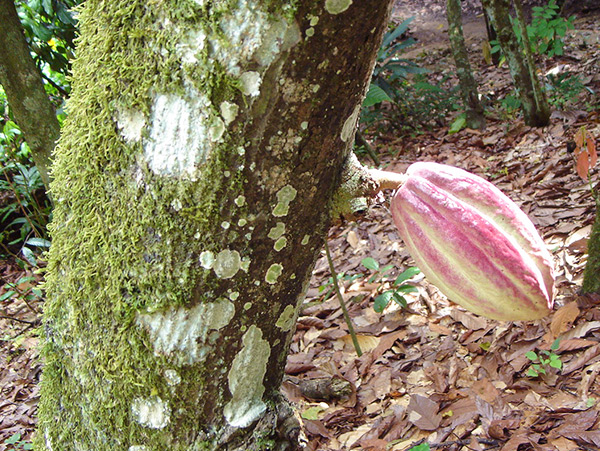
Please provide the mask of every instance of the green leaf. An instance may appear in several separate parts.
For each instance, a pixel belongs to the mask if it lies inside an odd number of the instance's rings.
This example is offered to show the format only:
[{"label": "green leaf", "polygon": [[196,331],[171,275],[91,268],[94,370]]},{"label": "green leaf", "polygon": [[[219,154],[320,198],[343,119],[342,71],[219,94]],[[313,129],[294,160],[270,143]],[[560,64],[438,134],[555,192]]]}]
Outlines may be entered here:
[{"label": "green leaf", "polygon": [[21,438],[21,434],[20,433],[16,433],[12,435],[12,436],[5,440],[4,444],[14,445],[18,442],[19,442]]},{"label": "green leaf", "polygon": [[363,102],[363,107],[367,108],[385,101],[393,102],[393,101],[386,92],[381,89],[376,83],[371,83],[369,89],[365,98]]},{"label": "green leaf", "polygon": [[558,337],[552,344],[550,349],[553,351],[556,351],[559,347],[560,343],[560,339]]},{"label": "green leaf", "polygon": [[534,361],[538,360],[538,356],[534,351],[530,351],[525,354],[525,355],[529,360]]},{"label": "green leaf", "polygon": [[401,286],[396,288],[397,293],[398,292],[407,293],[415,293],[419,292],[418,288],[415,287],[411,285],[403,285]]},{"label": "green leaf", "polygon": [[406,300],[403,296],[396,292],[393,295],[393,300],[403,308],[406,308],[408,304]]},{"label": "green leaf", "polygon": [[385,34],[383,40],[381,47],[386,48],[396,39],[400,36],[408,29],[408,25],[415,19],[415,15],[405,20],[392,31]]},{"label": "green leaf", "polygon": [[430,446],[428,443],[425,443],[418,445],[411,448],[410,449],[409,451],[430,451]]},{"label": "green leaf", "polygon": [[380,313],[386,308],[394,294],[394,292],[392,291],[387,291],[377,296],[374,301],[374,310],[378,313]]},{"label": "green leaf", "polygon": [[35,266],[37,266],[37,261],[35,256],[32,250],[26,247],[23,247],[21,252],[30,265]]},{"label": "green leaf", "polygon": [[322,413],[322,407],[318,406],[314,406],[309,408],[302,412],[301,416],[305,419],[310,420],[318,420],[318,416],[321,411]]},{"label": "green leaf", "polygon": [[361,264],[366,268],[371,270],[376,271],[379,269],[379,264],[376,260],[371,257],[367,257],[361,260]]},{"label": "green leaf", "polygon": [[527,372],[527,375],[531,377],[537,377],[539,375],[537,371],[535,369],[531,368],[529,368]]},{"label": "green leaf", "polygon": [[562,369],[563,364],[559,356],[555,355],[552,355],[550,361],[549,365],[554,368],[559,369],[559,370]]},{"label": "green leaf", "polygon": [[24,243],[32,246],[43,247],[50,247],[51,244],[49,240],[47,240],[40,238],[38,238],[34,237],[29,239]]},{"label": "green leaf", "polygon": [[449,129],[448,134],[453,134],[458,132],[463,128],[466,126],[466,115],[461,113],[451,125]]},{"label": "green leaf", "polygon": [[4,301],[11,298],[12,296],[16,294],[16,291],[12,290],[9,290],[0,296],[0,301]]},{"label": "green leaf", "polygon": [[420,273],[420,272],[419,268],[415,267],[409,267],[404,271],[400,274],[398,276],[394,282],[394,285],[399,285],[411,278]]}]

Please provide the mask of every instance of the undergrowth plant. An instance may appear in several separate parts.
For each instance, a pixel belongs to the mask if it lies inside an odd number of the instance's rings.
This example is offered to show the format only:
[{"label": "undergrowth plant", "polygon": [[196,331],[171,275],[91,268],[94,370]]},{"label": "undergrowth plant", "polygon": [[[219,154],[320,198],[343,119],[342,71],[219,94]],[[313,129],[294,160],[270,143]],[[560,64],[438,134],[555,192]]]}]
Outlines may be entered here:
[{"label": "undergrowth plant", "polygon": [[552,344],[550,350],[543,350],[538,352],[532,351],[527,352],[525,355],[532,363],[526,374],[531,377],[537,377],[541,374],[546,375],[550,370],[550,368],[554,368],[558,370],[562,369],[563,364],[559,356],[554,351],[558,350],[561,341],[557,338]]},{"label": "undergrowth plant", "polygon": [[[527,33],[531,47],[531,53],[539,55],[544,55],[550,58],[564,54],[564,39],[567,31],[574,28],[575,15],[568,18],[561,17],[559,13],[560,7],[557,5],[555,0],[550,0],[548,4],[543,6],[536,6],[532,8],[532,18],[531,22],[527,27]],[[510,16],[513,32],[522,46],[523,44],[521,30],[515,18]],[[502,52],[501,46],[497,40],[490,42],[491,53]],[[501,62],[505,57],[501,54]]]},{"label": "undergrowth plant", "polygon": [[365,99],[361,116],[361,122],[364,127],[384,127],[401,133],[418,131],[434,126],[443,125],[448,112],[459,109],[460,103],[457,89],[446,85],[448,76],[435,83],[430,82],[425,75],[430,72],[408,59],[399,56],[416,41],[412,38],[403,38],[413,17],[411,17],[386,33],[378,54],[370,86]]},{"label": "undergrowth plant", "polygon": [[16,433],[4,441],[4,445],[6,445],[6,449],[10,451],[20,451],[33,450],[33,444],[22,439],[22,435],[20,433]]},{"label": "undergrowth plant", "polygon": [[5,115],[0,119],[2,126],[0,135],[0,255],[15,254],[21,253],[30,264],[34,261],[33,252],[36,248],[48,246],[46,227],[50,217],[50,201],[46,196],[40,175],[31,158],[31,151],[21,136],[21,132],[16,123],[11,120],[5,105],[6,101],[4,92],[0,90],[0,103],[3,103]]},{"label": "undergrowth plant", "polygon": [[373,309],[380,314],[388,305],[392,300],[403,308],[407,307],[407,302],[404,295],[410,293],[418,292],[417,288],[405,282],[421,272],[417,267],[410,267],[394,278],[390,273],[394,269],[394,265],[387,265],[381,268],[377,261],[371,257],[362,259],[361,264],[365,267],[373,272],[367,280],[368,283],[375,283],[380,284],[378,291],[379,294],[375,297]]}]

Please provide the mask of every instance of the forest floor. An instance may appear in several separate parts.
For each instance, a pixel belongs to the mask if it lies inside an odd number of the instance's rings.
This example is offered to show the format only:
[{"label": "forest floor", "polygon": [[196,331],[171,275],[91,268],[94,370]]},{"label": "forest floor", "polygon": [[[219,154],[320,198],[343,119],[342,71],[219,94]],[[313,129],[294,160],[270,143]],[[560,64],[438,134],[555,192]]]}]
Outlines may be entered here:
[{"label": "forest floor", "polygon": [[[289,357],[283,391],[299,409],[309,450],[408,450],[421,444],[417,449],[526,451],[599,450],[600,442],[600,295],[580,295],[587,241],[596,211],[589,186],[577,175],[574,154],[567,149],[577,130],[584,126],[597,143],[600,136],[600,114],[597,94],[600,90],[600,36],[598,15],[582,15],[566,39],[565,56],[539,62],[542,73],[556,67],[576,73],[593,94],[585,90],[560,110],[553,111],[551,124],[543,128],[526,127],[516,112],[489,107],[485,131],[465,129],[450,135],[447,124],[402,135],[386,132],[368,136],[387,170],[402,172],[414,161],[433,161],[463,167],[493,182],[529,214],[555,258],[558,293],[553,314],[543,320],[511,323],[488,320],[469,313],[449,302],[420,273],[409,280],[419,292],[406,294],[407,308],[392,303],[380,314],[373,309],[374,297],[389,289],[398,274],[414,265],[390,219],[388,193],[372,208],[366,218],[332,228],[328,243],[363,354],[357,357],[337,299],[331,291],[331,276],[324,253],[317,264]],[[41,367],[37,354],[40,303],[16,296],[3,300],[0,309],[0,451],[26,449],[34,427]],[[394,12],[396,22],[417,15],[410,29],[418,41],[408,55],[421,66],[431,69],[430,77],[452,74],[453,65],[448,48],[442,4],[406,0]],[[485,31],[474,0],[466,1],[465,33],[482,95],[491,99],[499,99],[512,90],[507,69],[485,64],[480,50]],[[6,283],[15,283],[27,275],[35,278],[18,286],[25,293],[41,278],[10,261],[0,262],[0,298],[7,290]],[[531,350],[544,359],[561,362],[561,369],[529,359]],[[361,262],[370,256],[382,269],[368,270]],[[598,180],[598,170],[592,170],[592,180]],[[558,348],[550,349],[558,338]]]}]

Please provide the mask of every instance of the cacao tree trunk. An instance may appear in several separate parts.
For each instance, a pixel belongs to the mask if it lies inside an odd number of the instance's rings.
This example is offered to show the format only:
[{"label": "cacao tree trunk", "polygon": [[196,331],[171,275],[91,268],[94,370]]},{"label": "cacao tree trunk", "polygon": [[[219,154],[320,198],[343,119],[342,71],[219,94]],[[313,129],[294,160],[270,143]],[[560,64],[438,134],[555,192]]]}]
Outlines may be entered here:
[{"label": "cacao tree trunk", "polygon": [[600,217],[598,213],[600,210],[600,202],[596,201],[596,217],[588,243],[588,258],[584,273],[584,279],[582,289],[583,293],[600,293]]},{"label": "cacao tree trunk", "polygon": [[482,106],[478,95],[477,84],[473,75],[469,61],[462,28],[462,18],[460,0],[447,0],[447,18],[449,27],[448,32],[451,48],[455,63],[465,110],[467,126],[476,129],[483,129],[485,126],[485,120]]},{"label": "cacao tree trunk", "polygon": [[297,421],[279,394],[287,353],[307,284],[330,222],[329,208],[343,165],[351,150],[357,120],[389,13],[391,0],[363,2],[241,0],[237,2],[171,1],[87,0],[80,14],[81,35],[73,68],[73,86],[67,121],[56,154],[51,188],[56,204],[51,230],[53,242],[49,255],[44,318],[43,360],[37,450],[209,450],[296,449]]},{"label": "cacao tree trunk", "polygon": [[524,55],[515,35],[509,18],[510,0],[482,0],[483,5],[496,32],[498,40],[508,63],[518,97],[521,100],[525,123],[531,126],[544,126],[549,123],[550,115],[550,109],[544,92],[541,88],[532,59],[528,60]]},{"label": "cacao tree trunk", "polygon": [[21,129],[30,148],[34,162],[46,187],[48,187],[50,179],[49,173],[52,152],[60,132],[60,126],[56,117],[54,109],[45,91],[43,81],[39,70],[32,58],[25,37],[13,0],[0,0],[0,83],[4,89],[15,120]]}]

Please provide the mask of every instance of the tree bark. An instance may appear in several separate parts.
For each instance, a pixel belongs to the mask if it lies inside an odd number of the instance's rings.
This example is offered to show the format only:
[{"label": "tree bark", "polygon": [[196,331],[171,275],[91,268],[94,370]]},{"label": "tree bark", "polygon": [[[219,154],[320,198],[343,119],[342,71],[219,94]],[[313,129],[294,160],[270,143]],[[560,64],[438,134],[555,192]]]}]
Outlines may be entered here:
[{"label": "tree bark", "polygon": [[600,202],[596,201],[596,217],[588,243],[588,258],[584,272],[584,279],[582,289],[583,293],[600,293],[600,217],[598,213],[600,210]]},{"label": "tree bark", "polygon": [[73,68],[73,87],[67,119],[53,165],[55,208],[47,274],[42,376],[37,450],[211,450],[296,449],[299,425],[278,392],[300,305],[331,220],[330,207],[352,146],[357,120],[389,13],[391,1],[354,2],[347,0],[258,1],[220,2],[147,2],[87,0],[80,14],[81,35]]},{"label": "tree bark", "polygon": [[20,127],[31,150],[34,162],[46,187],[49,186],[50,178],[49,174],[52,152],[60,132],[60,126],[53,107],[45,91],[41,74],[31,56],[15,6],[12,0],[0,0],[0,83],[4,87],[12,112],[17,123]]},{"label": "tree bark", "polygon": [[482,0],[482,4],[486,10],[496,32],[498,40],[508,63],[518,97],[521,101],[525,121],[527,125],[538,127],[548,125],[550,117],[550,109],[545,94],[541,88],[532,59],[528,61],[524,56],[523,52],[513,32],[509,17],[510,0]]},{"label": "tree bark", "polygon": [[485,128],[485,121],[483,108],[479,99],[477,88],[477,84],[473,75],[469,61],[462,28],[462,18],[460,0],[447,0],[447,19],[449,27],[448,32],[451,48],[455,63],[465,110],[467,126],[476,129],[481,129]]}]

